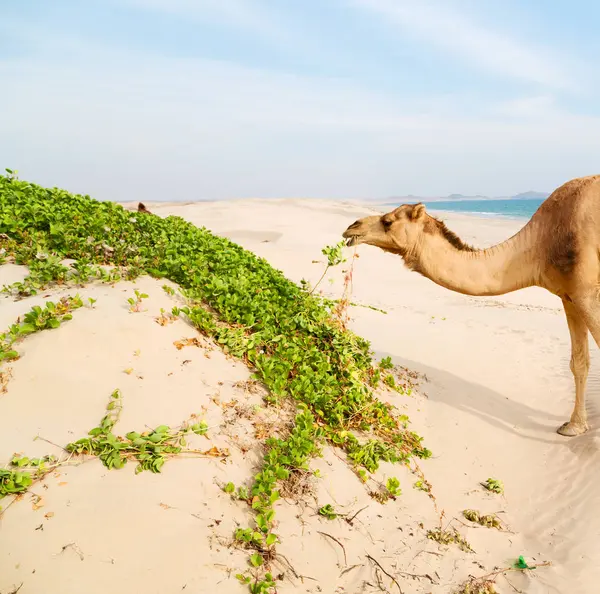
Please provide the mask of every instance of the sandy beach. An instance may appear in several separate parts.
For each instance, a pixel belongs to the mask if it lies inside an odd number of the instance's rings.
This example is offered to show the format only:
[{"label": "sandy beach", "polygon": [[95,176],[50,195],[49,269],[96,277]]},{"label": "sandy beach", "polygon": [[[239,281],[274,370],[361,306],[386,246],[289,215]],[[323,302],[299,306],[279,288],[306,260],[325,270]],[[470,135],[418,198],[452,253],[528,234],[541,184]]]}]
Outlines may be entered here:
[{"label": "sandy beach", "polygon": [[[574,396],[567,326],[559,299],[537,288],[493,298],[474,298],[452,293],[405,269],[399,257],[361,245],[353,268],[353,301],[368,307],[352,306],[350,328],[371,342],[374,353],[419,374],[418,386],[410,396],[385,391],[381,396],[403,410],[434,456],[419,463],[435,497],[437,508],[426,494],[412,487],[416,477],[406,469],[384,463],[377,476],[398,476],[403,494],[385,505],[375,503],[338,453],[329,447],[310,466],[322,473],[301,505],[285,498],[278,505],[282,581],[278,582],[278,593],[358,594],[363,592],[452,593],[470,576],[479,576],[507,567],[522,554],[530,563],[552,563],[529,573],[513,572],[497,580],[496,591],[535,594],[593,594],[600,579],[600,439],[600,359],[593,343],[588,395],[589,433],[568,440],[555,432],[571,413]],[[192,437],[192,447],[208,454],[167,461],[160,474],[134,474],[134,464],[110,472],[96,459],[60,468],[18,501],[0,500],[0,594],[202,593],[239,594],[248,590],[234,577],[247,563],[247,553],[230,546],[234,529],[248,523],[249,509],[222,491],[224,483],[249,484],[260,456],[256,427],[277,423],[273,411],[263,406],[261,389],[251,382],[248,367],[224,354],[181,319],[162,325],[155,320],[180,302],[161,288],[164,283],[145,276],[131,282],[77,288],[83,299],[97,299],[58,329],[33,335],[18,346],[22,359],[10,364],[12,377],[0,399],[0,468],[18,451],[31,456],[62,453],[59,447],[83,435],[100,421],[112,390],[123,393],[123,412],[116,427],[121,433],[163,423],[175,426],[196,414],[209,425],[207,435]],[[176,215],[230,239],[265,259],[295,282],[316,282],[324,271],[323,247],[338,242],[347,225],[373,211],[374,206],[318,200],[255,200],[221,202],[145,204],[157,216]],[[483,248],[510,237],[524,225],[522,221],[446,214],[439,216],[466,242]],[[5,329],[32,306],[76,291],[66,287],[17,301],[0,296],[0,328]],[[442,510],[446,522],[452,519],[475,552],[469,553],[428,540],[425,531],[436,526]],[[499,516],[507,530],[488,529],[466,521],[460,513],[467,508]],[[332,269],[319,288],[330,298],[341,297],[344,265]],[[0,265],[0,286],[20,280],[28,273],[22,266]],[[318,516],[317,508],[329,503],[349,516],[360,512],[352,522]],[[137,289],[149,295],[140,312],[130,313],[127,301]],[[489,494],[479,485],[491,476],[504,482],[504,495]],[[195,337],[199,342],[177,349],[174,342]]]}]

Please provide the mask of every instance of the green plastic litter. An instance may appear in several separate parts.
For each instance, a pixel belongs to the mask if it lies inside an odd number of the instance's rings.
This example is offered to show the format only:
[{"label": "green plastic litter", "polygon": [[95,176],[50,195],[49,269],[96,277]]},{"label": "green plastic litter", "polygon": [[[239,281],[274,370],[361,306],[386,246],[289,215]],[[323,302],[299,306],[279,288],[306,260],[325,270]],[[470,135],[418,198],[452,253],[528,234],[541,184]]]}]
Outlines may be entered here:
[{"label": "green plastic litter", "polygon": [[530,567],[525,560],[524,556],[520,555],[517,562],[514,565],[515,568],[522,569],[535,569],[535,567]]}]

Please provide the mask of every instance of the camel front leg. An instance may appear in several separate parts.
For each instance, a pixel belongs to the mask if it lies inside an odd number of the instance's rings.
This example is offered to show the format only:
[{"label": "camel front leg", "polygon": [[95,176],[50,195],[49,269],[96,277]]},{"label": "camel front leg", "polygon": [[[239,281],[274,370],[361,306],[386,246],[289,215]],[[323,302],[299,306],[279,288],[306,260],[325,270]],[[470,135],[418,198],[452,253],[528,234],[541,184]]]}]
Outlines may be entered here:
[{"label": "camel front leg", "polygon": [[584,433],[588,430],[587,415],[585,404],[585,393],[590,361],[588,335],[588,327],[582,316],[577,310],[573,303],[563,300],[563,304],[567,319],[571,341],[571,353],[570,368],[575,380],[575,403],[570,421],[563,424],[557,431],[560,435],[571,437]]}]

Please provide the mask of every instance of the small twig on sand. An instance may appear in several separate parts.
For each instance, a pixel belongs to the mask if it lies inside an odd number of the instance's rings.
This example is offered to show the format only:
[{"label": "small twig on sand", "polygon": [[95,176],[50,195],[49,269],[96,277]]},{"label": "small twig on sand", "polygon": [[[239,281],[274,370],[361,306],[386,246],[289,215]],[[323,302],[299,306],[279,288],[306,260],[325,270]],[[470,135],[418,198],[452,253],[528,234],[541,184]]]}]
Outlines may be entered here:
[{"label": "small twig on sand", "polygon": [[344,565],[347,565],[347,558],[346,551],[344,546],[338,539],[333,536],[329,534],[324,532],[318,531],[318,533],[331,539],[334,541],[342,548],[344,556]]},{"label": "small twig on sand", "polygon": [[22,588],[24,584],[24,582],[20,582],[22,583],[17,587],[14,587],[13,590],[10,591],[9,594],[17,594]]},{"label": "small twig on sand", "polygon": [[357,568],[363,566],[360,564],[356,564],[354,565],[349,567],[342,570],[339,577],[341,577],[345,574]]},{"label": "small twig on sand", "polygon": [[403,594],[402,588],[401,587],[399,583],[396,579],[396,578],[386,571],[377,560],[368,554],[365,556],[372,562],[378,566],[380,570],[396,584],[400,593]]},{"label": "small twig on sand", "polygon": [[33,441],[40,440],[60,449],[67,453],[70,453],[65,447],[55,443],[55,442],[50,441],[50,440],[39,435],[37,435],[33,440]]},{"label": "small twig on sand", "polygon": [[295,569],[287,557],[280,553],[277,553],[276,557],[275,557],[274,561],[277,561],[281,559],[283,560],[296,579],[300,579],[305,576],[300,576],[296,571]]},{"label": "small twig on sand", "polygon": [[74,542],[66,544],[62,547],[61,552],[62,553],[69,548],[72,548],[74,552],[78,555],[81,561],[85,560],[84,559],[84,555],[80,548],[79,548],[75,542]]},{"label": "small twig on sand", "polygon": [[360,513],[369,507],[367,505],[359,510],[353,515],[349,518],[345,518],[348,524],[349,523],[351,526],[353,521],[358,515]]},{"label": "small twig on sand", "polygon": [[418,552],[417,553],[411,560],[406,567],[410,567],[418,556],[425,553],[437,556],[443,556],[443,554],[437,552],[429,551],[423,549]]}]

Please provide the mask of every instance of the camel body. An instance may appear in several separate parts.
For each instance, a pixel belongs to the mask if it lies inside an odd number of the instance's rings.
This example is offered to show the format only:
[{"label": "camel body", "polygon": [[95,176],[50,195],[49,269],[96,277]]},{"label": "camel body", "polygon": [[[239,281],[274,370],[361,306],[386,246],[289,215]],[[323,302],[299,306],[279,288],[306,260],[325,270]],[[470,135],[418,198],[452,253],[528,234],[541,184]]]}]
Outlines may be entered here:
[{"label": "camel body", "polygon": [[462,241],[439,220],[428,214],[423,204],[405,204],[388,213],[363,218],[350,225],[343,234],[349,245],[369,244],[402,257],[406,266],[449,290],[475,296],[501,295],[531,286],[540,286],[561,298],[566,316],[571,340],[571,357],[570,366],[575,382],[575,404],[570,420],[559,427],[558,432],[566,437],[578,435],[588,430],[585,402],[585,390],[590,363],[588,330],[600,347],[600,175],[574,179],[557,188],[541,205],[524,227],[512,237],[497,245],[484,249],[475,249]]}]

